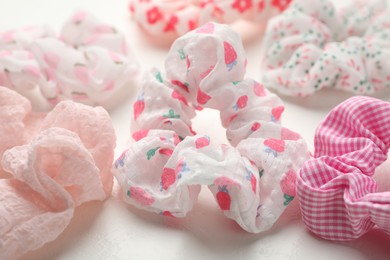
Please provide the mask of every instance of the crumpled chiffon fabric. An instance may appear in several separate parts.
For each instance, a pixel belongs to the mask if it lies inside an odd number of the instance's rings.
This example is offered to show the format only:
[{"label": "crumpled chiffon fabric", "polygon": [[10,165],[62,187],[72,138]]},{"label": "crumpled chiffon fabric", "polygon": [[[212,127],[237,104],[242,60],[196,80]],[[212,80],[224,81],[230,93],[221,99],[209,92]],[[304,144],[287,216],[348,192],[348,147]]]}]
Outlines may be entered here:
[{"label": "crumpled chiffon fabric", "polygon": [[113,178],[110,170],[112,165],[116,138],[108,113],[101,107],[94,108],[69,101],[61,101],[49,114],[40,114],[32,112],[30,102],[19,94],[4,87],[0,87],[0,152],[1,163],[0,176],[0,259],[15,259],[29,251],[39,248],[44,244],[57,238],[67,226],[72,218],[76,207],[83,203],[94,200],[103,200],[109,196],[112,190]]},{"label": "crumpled chiffon fabric", "polygon": [[[134,104],[132,123],[132,136],[136,140],[116,161],[112,170],[123,191],[123,200],[142,209],[169,216],[184,217],[192,208],[196,201],[202,185],[208,186],[224,214],[235,221],[246,231],[255,233],[263,231],[271,227],[295,196],[295,187],[296,173],[309,156],[306,144],[299,134],[281,126],[280,120],[284,107],[282,101],[253,79],[245,78],[246,59],[243,46],[239,36],[226,25],[208,23],[203,26],[177,39],[172,46],[165,62],[166,74],[154,68],[146,75],[138,97]],[[214,144],[207,135],[196,135],[191,126],[191,120],[195,115],[195,109],[210,108],[219,110],[223,126],[227,128],[227,136],[233,146]]]},{"label": "crumpled chiffon fabric", "polygon": [[342,10],[336,10],[331,0],[294,0],[283,13],[269,21],[263,43],[263,57],[261,75],[261,82],[268,88],[272,88],[283,94],[293,96],[308,96],[323,88],[335,88],[359,94],[369,94],[390,87],[390,42],[389,9],[387,0],[359,1],[354,1]]},{"label": "crumpled chiffon fabric", "polygon": [[0,85],[7,87],[23,94],[39,87],[39,95],[51,103],[55,104],[64,99],[69,99],[88,104],[96,105],[109,103],[112,97],[123,88],[131,88],[131,83],[138,73],[138,65],[124,35],[120,33],[112,26],[101,22],[92,15],[80,10],[72,16],[64,25],[58,37],[49,27],[29,27],[18,30],[11,30],[0,33]]}]

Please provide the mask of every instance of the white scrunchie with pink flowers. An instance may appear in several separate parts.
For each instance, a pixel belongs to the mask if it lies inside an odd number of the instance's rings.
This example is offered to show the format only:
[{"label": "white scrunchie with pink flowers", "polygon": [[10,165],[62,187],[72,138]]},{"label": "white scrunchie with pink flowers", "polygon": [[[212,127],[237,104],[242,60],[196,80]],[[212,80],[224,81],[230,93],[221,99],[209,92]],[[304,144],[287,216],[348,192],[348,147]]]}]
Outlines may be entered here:
[{"label": "white scrunchie with pink flowers", "polygon": [[261,23],[266,21],[271,17],[283,11],[289,4],[292,0],[202,0],[198,1],[188,0],[151,0],[147,1],[141,0],[131,0],[129,6],[134,21],[143,29],[152,35],[166,36],[170,35],[180,36],[197,27],[211,21],[222,23],[232,23],[240,19],[244,19]]}]

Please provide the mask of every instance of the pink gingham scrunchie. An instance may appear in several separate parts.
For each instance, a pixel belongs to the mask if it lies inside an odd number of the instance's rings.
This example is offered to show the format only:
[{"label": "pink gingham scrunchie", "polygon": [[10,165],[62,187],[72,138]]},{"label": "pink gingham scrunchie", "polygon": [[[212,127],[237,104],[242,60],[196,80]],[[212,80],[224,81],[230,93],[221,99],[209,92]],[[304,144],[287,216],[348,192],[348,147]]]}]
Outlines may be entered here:
[{"label": "pink gingham scrunchie", "polygon": [[285,95],[298,96],[308,96],[323,88],[334,88],[361,94],[369,94],[390,87],[390,27],[388,18],[390,14],[386,0],[360,1],[355,1],[343,10],[336,10],[330,0],[294,0],[282,14],[269,21],[263,43],[262,82],[267,88],[272,88]]},{"label": "pink gingham scrunchie", "polygon": [[377,193],[377,184],[372,177],[376,167],[386,160],[390,141],[390,103],[367,97],[355,97],[349,99],[332,110],[318,128],[315,135],[315,150],[314,159],[306,162],[298,174],[297,187],[297,195],[299,199],[302,212],[303,220],[310,230],[320,237],[331,240],[347,241],[358,238],[376,226],[390,234],[390,192]]},{"label": "pink gingham scrunchie", "polygon": [[[113,172],[123,191],[123,198],[126,202],[146,210],[169,216],[184,217],[196,201],[202,185],[208,186],[226,216],[234,220],[246,231],[255,233],[263,231],[271,227],[295,195],[296,172],[309,157],[306,144],[300,135],[280,125],[280,118],[284,108],[280,99],[254,80],[244,78],[246,61],[243,47],[239,36],[227,26],[214,23],[208,23],[203,26],[177,39],[172,46],[165,63],[166,75],[155,69],[145,76],[142,90],[134,104],[132,128],[133,137],[136,141],[116,161]],[[196,115],[193,107],[218,109],[221,113],[222,125],[227,128],[227,136],[233,146],[214,144],[207,135],[196,135],[191,128],[191,119]]]},{"label": "pink gingham scrunchie", "polygon": [[112,27],[97,20],[94,16],[83,11],[78,11],[64,25],[59,36],[47,27],[29,27],[18,30],[11,30],[0,33],[0,85],[14,90],[22,94],[33,90],[38,87],[40,95],[51,103],[55,104],[64,99],[70,99],[84,103],[96,105],[109,103],[111,98],[121,89],[131,87],[131,82],[138,73],[138,65],[129,47],[125,36]]},{"label": "pink gingham scrunchie", "polygon": [[282,11],[287,7],[291,0],[203,0],[199,1],[187,0],[131,0],[129,6],[133,18],[138,24],[142,28],[152,35],[157,35],[162,36],[170,34],[178,36],[182,35],[210,21],[222,23],[232,23],[240,18],[258,22],[263,22]]}]

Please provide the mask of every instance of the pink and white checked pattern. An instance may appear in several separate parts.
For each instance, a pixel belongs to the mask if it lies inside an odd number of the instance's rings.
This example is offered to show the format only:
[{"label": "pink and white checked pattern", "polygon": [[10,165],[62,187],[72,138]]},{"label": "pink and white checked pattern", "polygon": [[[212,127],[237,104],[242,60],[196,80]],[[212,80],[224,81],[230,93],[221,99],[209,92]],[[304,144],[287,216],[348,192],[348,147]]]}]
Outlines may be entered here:
[{"label": "pink and white checked pattern", "polygon": [[306,162],[298,174],[297,187],[297,192],[304,221],[310,230],[320,237],[331,240],[347,241],[358,238],[371,229],[375,225],[390,234],[390,191],[378,193],[377,183],[371,177],[375,171],[376,167],[386,160],[388,149],[390,145],[390,103],[367,97],[353,97],[333,109],[317,129],[315,136],[315,159]]}]

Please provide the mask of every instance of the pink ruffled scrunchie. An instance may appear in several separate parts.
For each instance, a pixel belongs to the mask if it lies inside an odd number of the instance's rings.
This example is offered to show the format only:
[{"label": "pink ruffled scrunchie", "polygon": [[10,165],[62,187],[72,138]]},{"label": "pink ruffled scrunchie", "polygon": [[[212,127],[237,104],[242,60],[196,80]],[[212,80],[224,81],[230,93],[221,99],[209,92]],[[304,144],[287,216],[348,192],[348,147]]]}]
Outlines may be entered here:
[{"label": "pink ruffled scrunchie", "polygon": [[129,6],[133,18],[138,25],[152,35],[166,36],[172,34],[176,36],[180,36],[210,21],[222,23],[232,23],[240,18],[258,22],[263,22],[282,11],[287,7],[291,0],[203,0],[199,1],[189,0],[152,0],[148,1],[140,0],[131,0]]},{"label": "pink ruffled scrunchie", "polygon": [[358,238],[376,226],[390,234],[390,191],[378,193],[378,186],[372,176],[379,165],[387,159],[387,155],[390,144],[390,103],[367,97],[355,97],[349,99],[332,110],[326,118],[317,129],[315,136],[315,150],[314,159],[306,162],[298,174],[297,187],[297,193],[300,203],[304,222],[310,230],[320,237],[331,240],[346,241]]},{"label": "pink ruffled scrunchie", "polygon": [[[280,125],[280,118],[284,108],[280,99],[254,80],[244,78],[246,61],[243,47],[239,36],[227,26],[214,23],[209,23],[177,39],[171,48],[165,63],[166,72],[165,76],[155,69],[146,75],[142,89],[134,105],[132,128],[133,138],[137,141],[126,150],[116,161],[112,170],[123,191],[123,200],[140,208],[160,214],[177,217],[184,217],[196,201],[202,185],[208,186],[226,216],[235,220],[245,231],[257,233],[270,228],[294,197],[295,191],[296,172],[309,157],[306,144],[298,134]],[[227,136],[233,146],[217,145],[206,135],[195,135],[191,127],[191,119],[196,115],[193,107],[218,109],[221,113],[222,125],[227,128]]]},{"label": "pink ruffled scrunchie", "polygon": [[0,259],[15,259],[29,251],[39,248],[44,244],[57,238],[67,226],[72,218],[76,207],[85,202],[96,200],[104,200],[111,193],[113,178],[110,170],[113,160],[115,144],[115,134],[108,113],[102,108],[93,108],[70,101],[60,102],[48,115],[33,113],[29,101],[15,92],[0,86],[0,156],[1,160],[0,179]]},{"label": "pink ruffled scrunchie", "polygon": [[47,27],[29,27],[24,29],[7,31],[0,33],[0,85],[13,89],[20,93],[24,94],[38,87],[41,96],[54,104],[64,99],[70,99],[89,104],[111,106],[112,99],[118,92],[130,86],[138,73],[138,65],[124,35],[119,33],[112,26],[102,23],[90,14],[81,11],[74,14],[64,25],[59,36]]},{"label": "pink ruffled scrunchie", "polygon": [[390,33],[389,18],[390,13],[387,0],[359,1],[354,1],[343,10],[336,10],[330,0],[295,0],[282,14],[269,21],[263,43],[262,82],[267,88],[272,88],[285,95],[298,96],[308,96],[323,88],[334,88],[361,94],[369,94],[390,87]]}]

